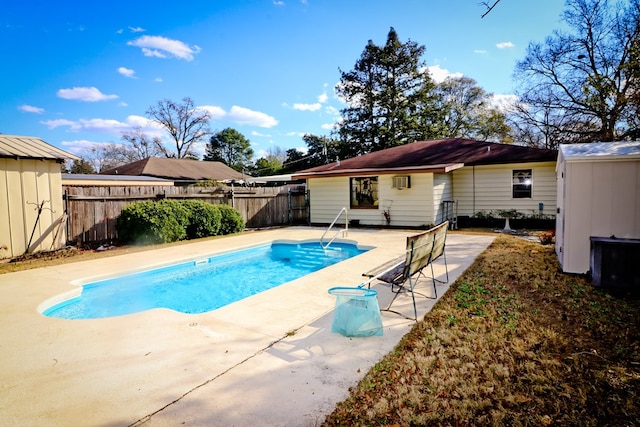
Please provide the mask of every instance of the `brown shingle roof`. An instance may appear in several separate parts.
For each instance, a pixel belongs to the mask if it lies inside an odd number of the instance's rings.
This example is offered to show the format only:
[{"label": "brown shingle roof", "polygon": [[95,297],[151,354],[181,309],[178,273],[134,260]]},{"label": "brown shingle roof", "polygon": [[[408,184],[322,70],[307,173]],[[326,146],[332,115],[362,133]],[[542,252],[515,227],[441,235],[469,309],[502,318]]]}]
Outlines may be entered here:
[{"label": "brown shingle roof", "polygon": [[247,178],[248,176],[237,171],[220,162],[208,161],[201,161],[189,159],[181,159],[149,157],[145,159],[126,164],[121,166],[100,172],[101,174],[116,175],[150,176],[181,181],[190,181],[213,180],[221,181],[228,180],[242,180]]},{"label": "brown shingle roof", "polygon": [[79,157],[60,149],[45,142],[41,139],[36,137],[9,135],[0,134],[0,158],[30,159],[47,160],[53,160],[62,161],[68,159],[79,160]]},{"label": "brown shingle roof", "polygon": [[370,172],[425,171],[439,171],[444,172],[463,166],[532,162],[555,161],[557,157],[557,150],[532,148],[508,144],[502,144],[458,138],[451,138],[416,142],[378,151],[305,170],[294,174],[294,178],[301,178],[310,176]]}]

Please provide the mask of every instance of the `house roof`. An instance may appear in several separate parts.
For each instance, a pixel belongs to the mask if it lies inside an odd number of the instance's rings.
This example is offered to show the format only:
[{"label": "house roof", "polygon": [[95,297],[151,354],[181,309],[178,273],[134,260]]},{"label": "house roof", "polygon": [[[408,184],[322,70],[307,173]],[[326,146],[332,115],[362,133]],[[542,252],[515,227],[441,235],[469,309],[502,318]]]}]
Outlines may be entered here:
[{"label": "house roof", "polygon": [[107,170],[101,172],[101,174],[110,175],[123,175],[146,176],[183,181],[198,181],[205,180],[228,181],[240,181],[246,179],[248,176],[229,167],[222,162],[206,161],[202,161],[190,159],[181,159],[148,157],[148,158],[123,165]]},{"label": "house roof", "polygon": [[49,144],[45,142],[41,139],[36,137],[0,134],[0,158],[30,159],[63,161],[67,159],[76,160],[81,159],[74,155]]},{"label": "house roof", "polygon": [[74,174],[62,173],[62,185],[83,186],[93,186],[130,185],[173,185],[173,181],[160,178],[145,176],[113,175],[91,174]]},{"label": "house roof", "polygon": [[561,156],[570,161],[577,161],[582,160],[593,161],[598,160],[609,161],[615,159],[631,160],[640,158],[640,141],[623,141],[619,142],[604,142],[565,144],[560,145]]},{"label": "house roof", "polygon": [[533,162],[556,161],[557,155],[557,150],[533,148],[515,145],[494,143],[458,138],[451,138],[416,142],[378,151],[305,170],[294,174],[294,178],[302,178],[311,176],[338,175],[361,173],[435,172],[446,172],[465,166]]}]

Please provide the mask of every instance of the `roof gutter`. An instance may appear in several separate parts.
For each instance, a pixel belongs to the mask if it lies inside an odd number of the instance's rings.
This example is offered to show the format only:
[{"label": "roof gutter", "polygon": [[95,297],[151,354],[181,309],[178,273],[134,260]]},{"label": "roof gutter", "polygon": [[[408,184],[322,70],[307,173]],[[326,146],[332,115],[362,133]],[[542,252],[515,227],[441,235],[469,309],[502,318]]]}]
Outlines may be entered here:
[{"label": "roof gutter", "polygon": [[434,165],[424,166],[412,166],[392,168],[371,168],[345,169],[324,171],[301,173],[295,173],[291,176],[294,180],[298,179],[321,178],[343,176],[355,176],[376,174],[381,175],[386,174],[409,173],[447,173],[463,167],[465,163],[455,163],[453,164]]}]

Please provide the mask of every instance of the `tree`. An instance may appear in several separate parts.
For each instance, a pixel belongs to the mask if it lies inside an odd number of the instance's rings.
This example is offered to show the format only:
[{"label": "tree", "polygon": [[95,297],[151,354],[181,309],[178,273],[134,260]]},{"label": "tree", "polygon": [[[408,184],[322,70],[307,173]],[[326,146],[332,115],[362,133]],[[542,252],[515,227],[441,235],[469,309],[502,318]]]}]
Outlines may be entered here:
[{"label": "tree", "polygon": [[68,173],[75,174],[95,174],[96,171],[91,163],[83,159],[78,160],[74,160],[68,169]]},{"label": "tree", "polygon": [[508,139],[510,129],[506,122],[506,116],[497,107],[492,105],[492,95],[481,89],[473,78],[464,77],[449,77],[436,86],[436,95],[438,106],[442,113],[444,127],[443,134],[449,137],[456,137],[503,142]]},{"label": "tree", "polygon": [[121,132],[121,139],[129,144],[129,156],[133,159],[129,161],[141,160],[150,157],[162,156],[171,157],[162,143],[159,137],[155,137],[151,139],[143,132],[141,126],[135,126],[132,131]]},{"label": "tree", "polygon": [[212,135],[209,142],[206,147],[206,152],[204,158],[207,161],[219,161],[238,171],[251,167],[251,161],[254,153],[249,140],[244,137],[240,132],[232,128],[227,128]]},{"label": "tree", "polygon": [[492,0],[494,1],[490,4],[487,2],[481,2],[482,5],[486,7],[487,10],[481,15],[481,18],[483,18],[490,13],[493,8],[501,1],[499,0]]},{"label": "tree", "polygon": [[266,156],[259,159],[255,162],[254,167],[252,171],[254,176],[268,176],[282,173],[283,164],[286,159],[286,155],[280,147],[271,147]]},{"label": "tree", "polygon": [[341,80],[335,91],[347,101],[347,107],[341,110],[342,120],[338,129],[338,134],[342,144],[341,152],[346,157],[352,157],[372,151],[380,150],[420,139],[426,139],[441,135],[439,125],[440,121],[433,96],[434,84],[421,57],[426,48],[411,41],[401,43],[395,30],[391,27],[385,45],[380,47],[369,41],[353,70],[349,72],[341,72]]},{"label": "tree", "polygon": [[205,138],[211,133],[209,128],[210,114],[205,110],[196,108],[191,98],[184,97],[181,104],[167,99],[158,102],[157,105],[149,108],[146,113],[153,121],[163,126],[170,136],[175,145],[176,152],[168,150],[164,152],[167,157],[185,158],[195,155],[192,151],[194,144],[205,141]]},{"label": "tree", "polygon": [[[637,117],[640,89],[638,47],[640,36],[640,0],[631,0],[611,6],[607,0],[567,0],[563,18],[570,28],[569,32],[555,31],[542,43],[530,43],[525,58],[516,65],[515,76],[522,83],[518,91],[521,104],[513,120],[522,122],[516,129],[525,130],[524,135],[529,137],[539,131],[544,135],[532,138],[545,141],[546,146],[556,146],[560,143],[604,141],[632,138],[638,136],[638,122]],[[551,145],[548,140],[549,135],[555,139]]]}]

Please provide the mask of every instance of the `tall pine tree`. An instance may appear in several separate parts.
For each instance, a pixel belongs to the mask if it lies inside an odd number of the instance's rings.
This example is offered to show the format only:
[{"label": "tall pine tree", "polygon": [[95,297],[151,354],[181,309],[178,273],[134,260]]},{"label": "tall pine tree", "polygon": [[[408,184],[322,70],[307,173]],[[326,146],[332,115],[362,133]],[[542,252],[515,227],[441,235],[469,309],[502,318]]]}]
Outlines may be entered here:
[{"label": "tall pine tree", "polygon": [[390,28],[385,46],[377,46],[370,40],[353,70],[348,72],[341,71],[341,81],[337,89],[338,94],[347,102],[347,107],[341,110],[342,121],[338,130],[339,139],[343,145],[340,150],[342,155],[350,157],[423,139],[428,139],[442,136],[442,119],[436,104],[433,90],[435,85],[428,73],[426,65],[421,58],[426,48],[411,41],[401,43],[395,30]]}]

